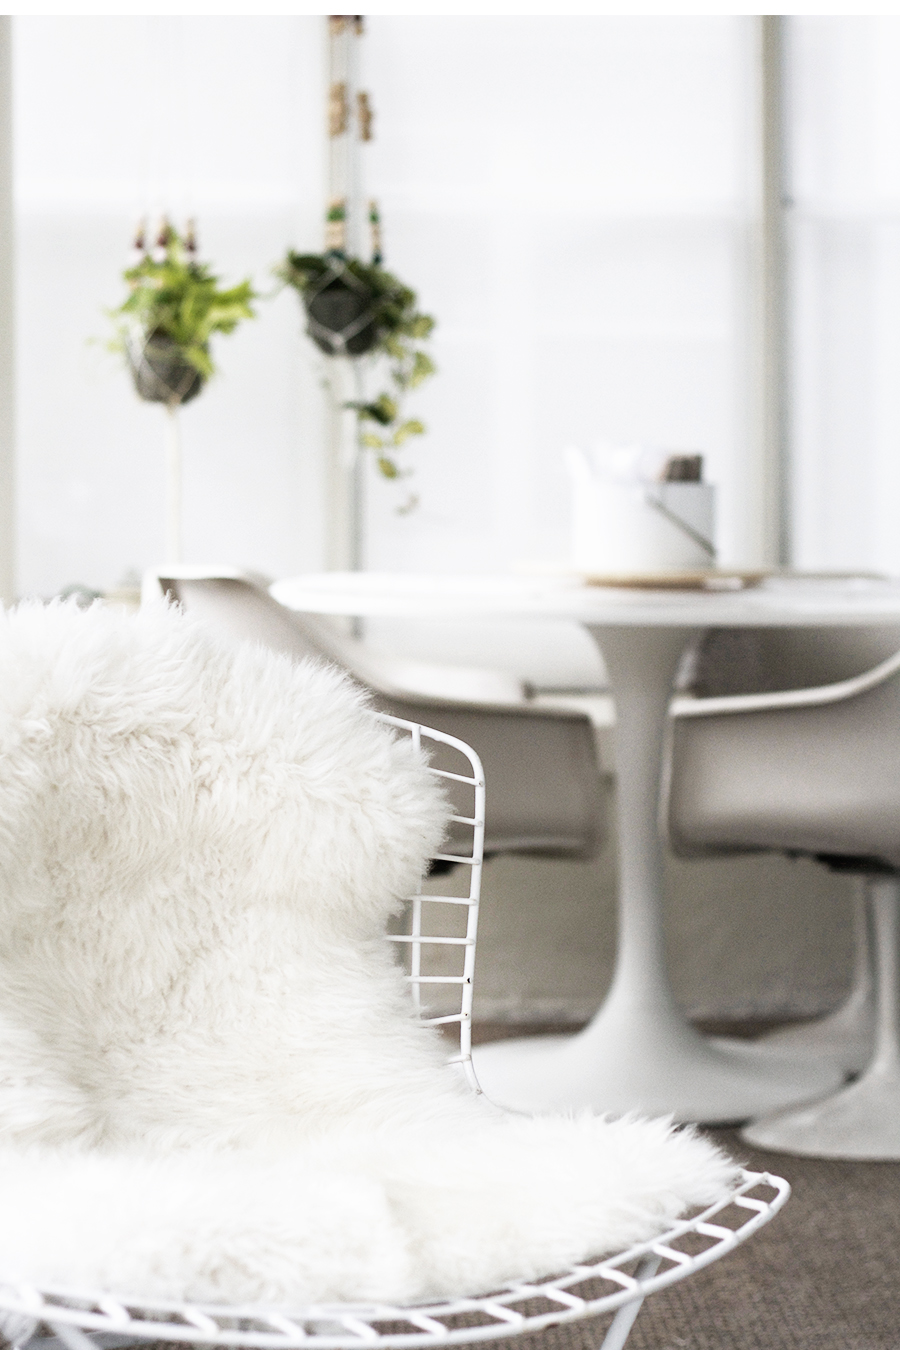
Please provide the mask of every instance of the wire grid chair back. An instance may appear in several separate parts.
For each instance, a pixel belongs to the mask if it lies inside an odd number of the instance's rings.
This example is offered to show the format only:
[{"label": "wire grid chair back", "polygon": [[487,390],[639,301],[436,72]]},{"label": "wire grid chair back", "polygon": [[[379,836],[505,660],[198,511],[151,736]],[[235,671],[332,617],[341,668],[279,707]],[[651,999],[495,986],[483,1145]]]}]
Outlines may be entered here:
[{"label": "wire grid chair back", "polygon": [[[471,1031],[476,944],[483,861],[485,810],[485,782],[482,764],[476,752],[466,743],[443,732],[385,714],[376,714],[376,719],[409,737],[416,751],[448,747],[464,771],[459,773],[430,763],[428,771],[443,784],[465,794],[472,803],[471,815],[454,812],[451,822],[462,829],[453,832],[472,842],[460,852],[436,854],[436,860],[466,869],[467,887],[465,895],[423,894],[422,887],[409,900],[406,918],[407,931],[386,934],[387,940],[398,945],[405,953],[413,1002],[426,1025],[458,1028],[458,1052],[450,1056],[448,1063],[460,1065],[473,1091],[481,1092],[472,1064]],[[438,988],[455,995],[453,1011],[428,1016],[428,993]],[[447,933],[437,917],[449,906],[462,918],[462,932]],[[460,959],[451,974],[428,958],[440,954],[455,954]]]}]

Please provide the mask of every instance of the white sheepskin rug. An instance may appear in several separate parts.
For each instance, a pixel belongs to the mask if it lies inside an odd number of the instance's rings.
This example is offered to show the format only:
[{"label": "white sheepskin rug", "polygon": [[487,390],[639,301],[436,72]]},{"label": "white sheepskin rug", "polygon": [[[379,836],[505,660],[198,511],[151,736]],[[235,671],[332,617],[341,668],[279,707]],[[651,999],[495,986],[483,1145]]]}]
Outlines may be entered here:
[{"label": "white sheepskin rug", "polygon": [[373,718],[361,696],[336,672],[250,647],[230,648],[176,610],[161,607],[130,617],[112,609],[33,604],[3,616],[0,636],[0,1273],[41,1282],[207,1301],[403,1300],[488,1290],[513,1277],[537,1277],[652,1235],[687,1207],[716,1199],[735,1167],[703,1140],[664,1121],[508,1116],[477,1096],[447,1067],[440,1035],[418,1023],[384,927],[440,845],[447,810],[421,757]]}]

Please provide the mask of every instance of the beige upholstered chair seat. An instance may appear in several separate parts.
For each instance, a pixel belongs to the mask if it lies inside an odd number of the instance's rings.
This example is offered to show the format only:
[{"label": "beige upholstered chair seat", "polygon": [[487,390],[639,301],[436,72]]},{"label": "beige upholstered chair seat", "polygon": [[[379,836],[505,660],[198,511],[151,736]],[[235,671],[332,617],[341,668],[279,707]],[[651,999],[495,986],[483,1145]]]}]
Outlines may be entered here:
[{"label": "beige upholstered chair seat", "polygon": [[[900,1159],[900,1018],[896,994],[900,968],[900,657],[897,630],[849,630],[840,634],[832,652],[821,634],[805,650],[825,659],[786,672],[781,691],[679,699],[674,704],[668,796],[662,808],[673,850],[685,857],[764,850],[807,855],[862,877],[865,906],[857,909],[858,948],[853,990],[845,1005],[816,1025],[775,1033],[772,1047],[825,1055],[861,1077],[831,1097],[751,1123],[743,1135],[753,1145],[807,1155],[853,1159]],[[833,682],[802,688],[802,676],[829,675]],[[715,673],[695,682],[705,694],[715,689]],[[874,934],[874,960],[870,976],[865,932]],[[727,676],[732,688],[739,687],[736,666]],[[776,651],[778,635],[773,629],[766,641]],[[871,669],[858,668],[873,657],[881,659]]]},{"label": "beige upholstered chair seat", "polygon": [[673,850],[681,855],[764,849],[865,861],[900,870],[900,658],[890,658],[868,674],[828,686],[786,693],[677,701],[674,709],[671,781],[668,809],[668,827]]}]

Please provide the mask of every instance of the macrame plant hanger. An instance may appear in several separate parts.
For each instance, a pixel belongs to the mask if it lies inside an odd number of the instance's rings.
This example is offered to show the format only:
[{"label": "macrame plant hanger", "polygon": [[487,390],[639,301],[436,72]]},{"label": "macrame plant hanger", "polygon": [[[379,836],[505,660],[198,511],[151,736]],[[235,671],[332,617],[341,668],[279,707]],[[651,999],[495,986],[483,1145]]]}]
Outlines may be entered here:
[{"label": "macrame plant hanger", "polygon": [[[364,29],[363,16],[332,15],[328,19],[329,78],[328,93],[329,196],[325,232],[325,249],[335,253],[334,276],[318,287],[318,295],[307,302],[310,335],[330,357],[326,364],[326,384],[329,394],[328,496],[329,500],[328,566],[340,570],[361,570],[364,565],[364,505],[365,461],[357,418],[346,406],[364,401],[362,358],[376,337],[367,317],[369,297],[363,286],[359,296],[354,298],[355,277],[341,266],[341,258],[364,258],[371,242],[372,259],[380,262],[377,213],[364,196],[363,146],[372,139],[372,113],[368,94],[360,88],[361,46]],[[315,310],[320,306],[344,306],[339,333],[332,313],[324,314],[320,332]]]},{"label": "macrame plant hanger", "polygon": [[200,394],[204,382],[200,373],[182,357],[172,343],[158,336],[148,337],[133,333],[126,341],[126,353],[137,393],[143,400],[163,404],[166,411],[165,434],[165,506],[166,516],[165,539],[165,560],[167,565],[179,565],[183,560],[182,527],[182,450],[179,411],[181,405]]},{"label": "macrame plant hanger", "polygon": [[[196,257],[194,213],[189,175],[181,178],[182,162],[173,163],[172,148],[189,163],[196,162],[194,95],[190,85],[179,78],[186,61],[183,30],[180,24],[171,38],[160,47],[158,77],[161,89],[162,119],[159,108],[151,119],[142,119],[140,157],[143,198],[140,204],[142,218],[159,217],[158,236],[146,238],[144,220],[139,227],[133,261],[137,261],[145,248],[165,249],[168,237],[168,210],[177,195],[188,219],[184,238],[189,255]],[[165,410],[164,439],[165,487],[165,559],[167,566],[183,563],[183,458],[180,407],[200,395],[206,380],[181,354],[174,343],[162,336],[133,333],[126,341],[126,354],[138,395],[144,401],[162,404]]]}]

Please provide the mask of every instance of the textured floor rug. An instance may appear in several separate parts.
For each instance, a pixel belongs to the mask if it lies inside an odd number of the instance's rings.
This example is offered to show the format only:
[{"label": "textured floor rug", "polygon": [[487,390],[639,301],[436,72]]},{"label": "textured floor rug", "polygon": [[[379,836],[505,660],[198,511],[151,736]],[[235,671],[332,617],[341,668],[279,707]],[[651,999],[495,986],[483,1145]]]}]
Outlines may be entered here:
[{"label": "textured floor rug", "polygon": [[[716,1131],[715,1137],[755,1169],[776,1171],[792,1182],[793,1194],[785,1209],[768,1227],[735,1252],[696,1275],[646,1300],[629,1339],[628,1350],[896,1350],[900,1342],[900,1164],[830,1162],[786,1157],[743,1148],[737,1134]],[[609,1320],[596,1319],[503,1344],[509,1350],[597,1350]]]},{"label": "textured floor rug", "polygon": [[[785,1177],[794,1190],[783,1212],[741,1248],[685,1281],[646,1300],[629,1339],[627,1350],[899,1350],[900,1332],[900,1163],[851,1163],[800,1158],[748,1148],[734,1131],[709,1131],[710,1136],[753,1170],[767,1170]],[[609,1320],[595,1319],[503,1344],[505,1350],[597,1350]],[[731,1024],[714,1030],[735,1034],[744,1030]],[[493,1027],[481,1034],[492,1039],[501,1029]]]}]

